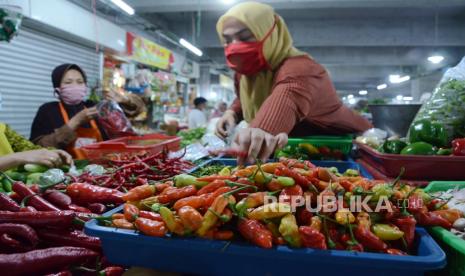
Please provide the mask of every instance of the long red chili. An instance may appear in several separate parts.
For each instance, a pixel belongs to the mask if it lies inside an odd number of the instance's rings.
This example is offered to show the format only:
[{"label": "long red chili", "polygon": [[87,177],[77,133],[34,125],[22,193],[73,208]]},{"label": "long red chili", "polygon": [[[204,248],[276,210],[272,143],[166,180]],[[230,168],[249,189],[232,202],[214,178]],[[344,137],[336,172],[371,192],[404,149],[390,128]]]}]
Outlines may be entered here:
[{"label": "long red chili", "polygon": [[40,211],[59,211],[61,210],[37,194],[28,187],[23,183],[19,182],[14,182],[12,186],[13,191],[20,196],[21,199],[26,200],[26,205],[29,205]]},{"label": "long red chili", "polygon": [[0,254],[0,271],[7,272],[10,276],[21,275],[39,275],[46,272],[59,270],[72,265],[78,265],[95,259],[100,255],[96,252],[85,248],[75,247],[53,247],[55,248],[50,248],[31,251],[25,253],[7,254]]},{"label": "long red chili", "polygon": [[[14,239],[19,238],[24,249],[31,250],[35,248],[39,242],[39,239],[35,230],[31,227],[27,225],[23,224],[5,223],[0,224],[0,234],[6,234]],[[25,241],[28,244],[24,244]]]},{"label": "long red chili", "polygon": [[20,207],[12,198],[7,195],[3,193],[0,193],[0,210],[4,210],[16,212],[20,211]]},{"label": "long red chili", "polygon": [[114,189],[97,186],[85,183],[71,183],[67,188],[67,194],[72,198],[73,202],[82,203],[98,203],[119,204],[123,203],[122,197],[124,194]]},{"label": "long red chili", "polygon": [[66,228],[70,227],[73,223],[75,217],[75,213],[71,211],[47,211],[25,212],[20,212],[0,211],[0,223],[15,223],[26,224],[35,227],[45,227]]},{"label": "long red chili", "polygon": [[72,202],[70,197],[64,193],[61,192],[56,190],[48,190],[43,193],[44,200],[45,199],[56,206],[64,210],[68,209],[68,207]]},{"label": "long red chili", "polygon": [[48,229],[38,229],[37,231],[40,239],[52,245],[61,246],[73,246],[87,248],[96,251],[101,252],[101,243],[99,238],[89,236],[79,230],[74,230]]}]

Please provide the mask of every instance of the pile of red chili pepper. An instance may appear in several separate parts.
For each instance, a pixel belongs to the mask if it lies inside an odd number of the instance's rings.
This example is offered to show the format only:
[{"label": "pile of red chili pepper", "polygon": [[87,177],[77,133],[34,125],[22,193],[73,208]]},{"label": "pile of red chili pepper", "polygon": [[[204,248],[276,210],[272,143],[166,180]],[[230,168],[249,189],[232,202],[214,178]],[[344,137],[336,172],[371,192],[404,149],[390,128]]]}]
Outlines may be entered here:
[{"label": "pile of red chili pepper", "polygon": [[[104,225],[127,229],[135,229],[146,235],[158,237],[164,237],[168,234],[180,236],[195,236],[211,239],[225,240],[244,239],[263,248],[271,248],[276,245],[287,245],[294,248],[308,248],[374,252],[400,255],[415,254],[415,226],[439,226],[450,228],[452,223],[463,215],[459,210],[447,209],[447,203],[432,197],[421,189],[401,183],[397,178],[394,182],[371,180],[361,177],[338,176],[326,168],[317,167],[308,161],[281,158],[280,162],[260,164],[243,168],[225,169],[215,175],[196,177],[184,174],[176,176],[173,180],[143,185],[132,189],[121,197],[125,202],[123,213],[114,214]],[[369,212],[361,210],[353,212],[349,205],[350,199],[356,196],[364,198],[370,196],[370,200],[367,204],[374,209],[381,198],[392,211]],[[315,208],[319,198],[323,204],[330,204],[322,198],[328,196],[337,196],[336,209],[328,211],[324,208],[318,211],[313,211],[303,206],[297,206],[296,201],[291,200],[291,196],[301,196]],[[264,201],[267,195],[274,195],[278,197],[277,201],[270,203]]]},{"label": "pile of red chili pepper", "polygon": [[153,155],[134,156],[128,159],[112,160],[108,165],[109,167],[106,173],[102,175],[93,175],[90,173],[86,172],[78,177],[73,178],[73,182],[77,182],[91,184],[103,187],[111,188],[122,191],[125,189],[129,189],[137,186],[146,184],[152,181],[158,181],[172,177],[185,171],[193,167],[193,164],[187,161],[182,160],[182,156],[178,158],[168,158],[168,154],[165,150],[161,152]]},{"label": "pile of red chili pepper", "polygon": [[[122,275],[124,271],[123,267],[114,266],[107,264],[102,255],[101,244],[98,238],[88,236],[81,231],[84,221],[96,216],[92,214],[90,210],[99,213],[105,212],[105,206],[100,203],[89,203],[84,207],[75,204],[75,198],[55,189],[51,190],[37,185],[28,186],[21,182],[14,182],[12,186],[13,192],[9,195],[5,193],[0,193],[0,270],[5,272],[9,275],[73,275],[77,273],[81,275],[104,275],[111,276]],[[82,183],[76,183],[67,186],[68,193]],[[94,197],[101,196],[97,190]]]}]

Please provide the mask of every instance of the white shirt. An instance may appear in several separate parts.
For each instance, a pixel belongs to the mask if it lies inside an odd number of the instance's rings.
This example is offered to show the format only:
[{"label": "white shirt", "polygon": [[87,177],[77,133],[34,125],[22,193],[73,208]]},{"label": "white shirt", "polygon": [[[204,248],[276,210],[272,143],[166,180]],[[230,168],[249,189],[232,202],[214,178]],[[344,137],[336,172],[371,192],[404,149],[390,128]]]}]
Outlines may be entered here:
[{"label": "white shirt", "polygon": [[193,128],[204,127],[207,123],[207,118],[205,114],[201,111],[197,109],[194,109],[190,111],[188,117],[188,126],[191,130]]}]

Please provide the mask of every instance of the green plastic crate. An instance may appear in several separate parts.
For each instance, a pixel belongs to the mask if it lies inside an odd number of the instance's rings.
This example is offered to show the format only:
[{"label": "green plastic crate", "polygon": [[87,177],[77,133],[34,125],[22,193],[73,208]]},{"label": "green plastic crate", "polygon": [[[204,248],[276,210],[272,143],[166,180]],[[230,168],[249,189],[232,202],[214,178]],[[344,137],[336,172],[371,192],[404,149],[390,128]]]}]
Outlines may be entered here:
[{"label": "green plastic crate", "polygon": [[[447,266],[442,270],[440,275],[465,275],[465,240],[462,239],[456,236],[449,231],[441,227],[430,227],[428,230],[438,243],[445,252],[447,257]],[[433,192],[446,191],[457,187],[460,189],[465,188],[465,181],[434,181],[429,184],[424,190],[431,193]]]},{"label": "green plastic crate", "polygon": [[309,143],[317,147],[326,146],[331,149],[336,150],[340,150],[344,155],[348,155],[352,149],[353,135],[349,134],[350,135],[338,136],[311,136],[299,138],[288,138],[288,145],[292,146],[296,146],[301,143]]}]

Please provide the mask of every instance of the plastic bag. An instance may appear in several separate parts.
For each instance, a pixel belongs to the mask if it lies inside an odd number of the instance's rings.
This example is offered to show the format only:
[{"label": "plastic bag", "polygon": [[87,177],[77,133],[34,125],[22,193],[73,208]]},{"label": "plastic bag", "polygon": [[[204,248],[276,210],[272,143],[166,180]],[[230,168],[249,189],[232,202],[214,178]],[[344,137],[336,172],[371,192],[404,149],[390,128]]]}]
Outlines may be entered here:
[{"label": "plastic bag", "polygon": [[430,99],[423,104],[412,123],[425,119],[435,123],[438,123],[443,125],[447,132],[448,142],[458,137],[465,137],[465,56],[456,67],[454,67],[447,70],[432,95]]},{"label": "plastic bag", "polygon": [[114,101],[108,101],[106,100],[101,102],[97,105],[98,115],[98,121],[105,131],[107,135],[110,139],[122,137],[127,136],[133,136],[137,135],[133,129],[131,124],[129,120],[128,120],[120,106]]}]

